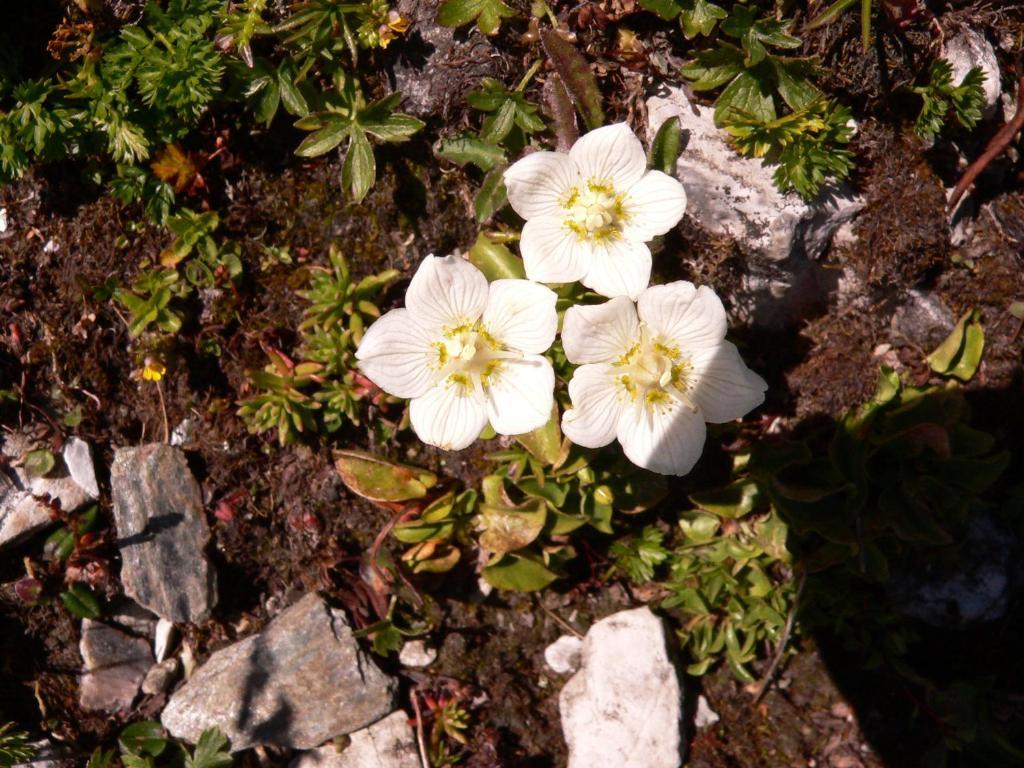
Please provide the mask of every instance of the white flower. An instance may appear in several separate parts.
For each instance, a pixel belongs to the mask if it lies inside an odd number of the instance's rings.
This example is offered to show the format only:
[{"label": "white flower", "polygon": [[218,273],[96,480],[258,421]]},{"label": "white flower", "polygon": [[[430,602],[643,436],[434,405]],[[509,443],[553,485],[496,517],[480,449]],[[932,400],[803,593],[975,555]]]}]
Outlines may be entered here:
[{"label": "white flower", "polygon": [[700,457],[705,439],[705,422],[724,423],[740,417],[763,402],[766,385],[762,378],[747,368],[734,345],[724,340],[727,322],[723,306],[713,290],[683,281],[647,288],[636,304],[622,296],[600,305],[570,307],[564,318],[562,341],[568,361],[581,364],[568,385],[573,407],[565,412],[562,423],[565,434],[576,444],[596,449],[618,438],[628,459],[640,466],[664,474],[683,475],[690,471]]},{"label": "white flower", "polygon": [[646,171],[646,158],[642,145],[626,124],[614,124],[597,129],[581,137],[566,154],[538,151],[519,160],[503,173],[510,205],[526,222],[521,235],[520,249],[528,278],[547,283],[580,282],[604,296],[628,296],[635,299],[650,281],[651,255],[645,242],[670,230],[683,216],[687,198],[681,183],[661,171]]},{"label": "white flower", "polygon": [[416,271],[406,295],[406,307],[388,312],[367,330],[356,353],[362,373],[391,395],[411,399],[410,416],[413,429],[423,442],[455,451],[466,447],[476,439],[489,421],[496,432],[507,435],[522,434],[542,426],[550,417],[553,404],[554,373],[550,362],[542,355],[552,344],[557,327],[556,296],[550,289],[527,280],[499,279],[489,284],[481,271],[457,256],[427,257]]}]

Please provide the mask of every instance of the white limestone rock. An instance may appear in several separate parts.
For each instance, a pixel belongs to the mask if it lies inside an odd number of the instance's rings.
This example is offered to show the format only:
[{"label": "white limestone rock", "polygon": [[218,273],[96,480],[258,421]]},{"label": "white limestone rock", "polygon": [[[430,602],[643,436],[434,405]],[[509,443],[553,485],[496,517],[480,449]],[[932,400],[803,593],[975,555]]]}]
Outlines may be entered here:
[{"label": "white limestone rock", "polygon": [[563,635],[554,642],[546,647],[544,653],[545,662],[550,669],[558,674],[568,674],[574,672],[579,668],[583,642],[580,638],[570,635]]},{"label": "white limestone rock", "polygon": [[593,625],[583,641],[581,669],[565,685],[559,699],[562,726],[569,751],[568,768],[593,768],[597,766],[615,766],[619,768],[678,768],[682,764],[681,719],[681,687],[675,670],[668,658],[663,624],[647,607],[615,613]]}]

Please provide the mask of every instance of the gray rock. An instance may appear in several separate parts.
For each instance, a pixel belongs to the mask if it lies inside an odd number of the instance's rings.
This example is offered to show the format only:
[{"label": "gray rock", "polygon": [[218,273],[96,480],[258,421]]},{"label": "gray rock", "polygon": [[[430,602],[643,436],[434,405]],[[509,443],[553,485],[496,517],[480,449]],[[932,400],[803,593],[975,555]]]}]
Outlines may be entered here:
[{"label": "gray rock", "polygon": [[153,662],[153,658],[148,639],[136,636],[102,622],[85,619],[82,625],[80,649],[84,664],[80,684],[80,704],[84,710],[113,712],[129,708],[139,691],[141,684]]},{"label": "gray rock", "polygon": [[685,143],[677,164],[677,175],[687,192],[687,214],[708,233],[731,237],[748,256],[741,289],[734,299],[737,321],[778,328],[796,322],[833,287],[834,277],[814,261],[825,252],[834,234],[863,208],[864,201],[845,186],[828,187],[810,204],[794,193],[781,194],[772,181],[774,170],[757,159],[740,157],[728,143],[728,134],[714,125],[714,109],[693,104],[682,89],[664,85],[648,101],[648,141],[652,139],[665,120],[678,116]]},{"label": "gray rock", "polygon": [[80,760],[66,745],[46,739],[30,742],[28,746],[32,748],[33,754],[29,761],[12,764],[11,768],[78,768]]},{"label": "gray rock", "polygon": [[415,738],[406,714],[399,710],[368,727],[351,734],[349,744],[340,750],[334,744],[328,744],[299,756],[291,762],[289,768],[421,768]]},{"label": "gray rock", "polygon": [[719,714],[713,710],[705,697],[702,695],[698,697],[696,711],[694,717],[694,726],[697,730],[712,726],[721,720]]},{"label": "gray rock", "polygon": [[646,607],[617,613],[594,624],[583,641],[581,669],[565,685],[559,699],[562,726],[569,750],[568,768],[591,768],[604,765],[620,768],[678,768],[681,764],[681,689],[675,670],[668,659],[663,623]]},{"label": "gray rock", "polygon": [[580,638],[570,635],[563,635],[545,648],[544,654],[545,662],[550,669],[558,674],[567,674],[575,672],[579,668],[583,643]]},{"label": "gray rock", "polygon": [[959,85],[970,69],[976,66],[981,68],[986,77],[982,85],[985,97],[985,103],[982,113],[987,120],[994,116],[1002,91],[999,64],[994,47],[982,33],[968,27],[965,27],[944,41],[942,55],[950,64],[952,69],[952,80],[955,85]]},{"label": "gray rock", "polygon": [[991,517],[976,517],[969,522],[966,536],[960,544],[927,555],[921,562],[894,572],[888,588],[890,598],[898,611],[937,627],[957,627],[997,620],[1005,614],[1009,604],[1012,581],[1012,566],[1018,544],[1013,532]]},{"label": "gray rock", "polygon": [[914,289],[908,292],[905,301],[895,309],[892,316],[891,325],[895,334],[923,349],[929,351],[940,344],[953,329],[956,323],[956,319],[952,311],[936,293]]},{"label": "gray rock", "polygon": [[402,56],[394,65],[395,89],[402,94],[402,111],[424,118],[448,115],[454,105],[461,104],[464,92],[478,87],[483,77],[494,76],[499,73],[497,52],[487,39],[473,28],[465,37],[456,38],[454,30],[436,23],[439,0],[398,0],[397,10],[411,22],[402,51]]},{"label": "gray rock", "polygon": [[205,728],[216,726],[228,736],[235,751],[262,744],[309,750],[334,737],[363,728],[392,710],[396,685],[359,648],[343,612],[329,607],[316,595],[311,593],[276,617],[263,631],[214,653],[171,698],[162,715],[162,723],[174,736],[195,742]]},{"label": "gray rock", "polygon": [[[8,469],[0,468],[0,548],[20,542],[53,523],[49,508],[35,497],[48,497],[59,504],[62,510],[72,512],[99,496],[94,473],[86,471],[81,459],[82,445],[88,450],[87,445],[75,439],[66,444],[63,456],[58,457],[54,469],[45,477],[32,477],[19,465],[23,455],[34,448],[33,443],[21,433],[10,433],[4,438],[2,453],[14,465]],[[79,478],[87,487],[78,483],[65,460],[69,455]]]},{"label": "gray rock", "polygon": [[111,471],[111,485],[119,546],[123,563],[121,577],[126,593],[159,616],[174,622],[199,622],[205,620],[216,603],[216,580],[214,570],[205,556],[204,549],[210,539],[210,531],[203,513],[200,489],[180,449],[158,443],[135,448],[117,448]]},{"label": "gray rock", "polygon": [[153,665],[146,674],[141,685],[142,692],[148,695],[155,695],[166,692],[172,685],[180,672],[180,664],[177,658],[171,657]]}]

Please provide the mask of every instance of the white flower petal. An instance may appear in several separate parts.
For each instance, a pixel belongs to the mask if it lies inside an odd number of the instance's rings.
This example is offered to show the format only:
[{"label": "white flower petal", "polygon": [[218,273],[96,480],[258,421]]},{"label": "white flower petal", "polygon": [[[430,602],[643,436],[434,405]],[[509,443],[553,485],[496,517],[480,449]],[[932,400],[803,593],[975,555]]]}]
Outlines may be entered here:
[{"label": "white flower petal", "polygon": [[425,443],[448,450],[462,450],[476,440],[487,423],[487,408],[472,392],[457,384],[446,382],[427,391],[423,396],[413,399],[410,404],[410,422],[417,436]]},{"label": "white flower petal", "polygon": [[557,214],[564,211],[562,204],[571,194],[571,189],[581,183],[576,165],[566,154],[540,151],[525,156],[507,169],[503,174],[509,203],[521,217],[528,220],[537,216]]},{"label": "white flower petal", "polygon": [[522,360],[503,360],[502,368],[490,377],[488,389],[487,412],[491,425],[497,433],[505,435],[523,434],[543,426],[550,419],[553,405],[554,373],[549,359],[539,355],[527,355]]},{"label": "white flower petal", "polygon": [[598,128],[586,134],[577,141],[569,151],[569,156],[575,163],[584,182],[610,183],[617,194],[627,191],[640,180],[646,170],[646,156],[640,141],[624,122]]},{"label": "white flower petal", "polygon": [[568,387],[572,405],[563,415],[562,424],[563,433],[574,443],[587,448],[597,448],[608,444],[616,438],[617,425],[625,403],[615,379],[617,371],[613,366],[605,364],[588,364],[580,367],[575,371]]},{"label": "white flower petal", "polygon": [[655,472],[670,475],[686,475],[701,457],[706,434],[705,422],[700,413],[677,401],[648,409],[641,400],[622,411],[617,428],[617,436],[625,454],[634,464]]},{"label": "white flower petal", "polygon": [[414,398],[422,396],[432,385],[436,373],[430,366],[437,358],[437,352],[431,346],[432,339],[413,321],[407,309],[397,309],[388,312],[373,323],[365,333],[356,353],[360,369],[369,379],[386,392],[394,396],[404,398]]},{"label": "white flower petal", "polygon": [[672,229],[682,217],[686,207],[687,198],[682,184],[674,178],[658,171],[650,171],[635,185],[628,191],[624,205],[628,219],[623,233],[626,238],[647,241]]},{"label": "white flower petal", "polygon": [[483,311],[488,297],[488,283],[483,274],[469,262],[459,257],[451,255],[444,257],[427,256],[417,270],[407,290],[405,302],[412,320],[427,329],[434,329],[443,326],[454,327],[477,320]]},{"label": "white flower petal", "polygon": [[586,249],[577,236],[565,226],[563,219],[545,216],[528,220],[522,231],[520,242],[520,249],[527,277],[532,280],[547,283],[575,282],[581,279],[585,273],[589,263]]},{"label": "white flower petal", "polygon": [[628,352],[640,339],[640,328],[635,306],[628,297],[620,296],[599,305],[574,305],[565,312],[561,337],[566,357],[571,363],[608,363],[616,361]]},{"label": "white flower petal", "polygon": [[587,245],[590,255],[588,269],[580,280],[587,287],[602,295],[610,297],[627,296],[635,300],[647,287],[650,281],[652,262],[651,254],[645,243],[620,237],[602,242]]},{"label": "white flower petal", "polygon": [[482,323],[489,334],[508,347],[530,354],[544,353],[552,345],[557,329],[558,320],[555,305],[557,297],[549,288],[529,280],[513,279],[498,279],[490,284],[488,301],[482,316]]},{"label": "white flower petal", "polygon": [[688,281],[678,281],[669,284],[650,287],[640,295],[637,306],[640,319],[644,322],[655,336],[660,337],[679,347],[682,351],[691,353],[702,348],[719,346],[726,334],[727,326],[726,313],[718,296],[709,288],[705,286],[698,288]]},{"label": "white flower petal", "polygon": [[694,400],[706,421],[713,423],[725,423],[744,416],[763,402],[767,384],[758,374],[749,369],[742,360],[736,347],[731,342],[723,342],[719,347],[698,350],[690,359],[695,380],[688,394]]}]

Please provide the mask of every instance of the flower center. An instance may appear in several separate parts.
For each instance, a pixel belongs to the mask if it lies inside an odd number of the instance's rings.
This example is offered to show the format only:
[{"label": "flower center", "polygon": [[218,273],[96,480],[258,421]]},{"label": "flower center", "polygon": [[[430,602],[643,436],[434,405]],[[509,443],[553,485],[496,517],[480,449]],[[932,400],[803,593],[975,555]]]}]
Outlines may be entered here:
[{"label": "flower center", "polygon": [[642,327],[640,340],[621,358],[614,364],[624,370],[617,379],[632,402],[641,402],[649,412],[657,407],[670,407],[677,401],[689,402],[686,394],[690,386],[688,379],[690,365],[677,346],[651,336],[646,328]]},{"label": "flower center", "polygon": [[571,190],[564,204],[567,211],[566,226],[577,235],[580,240],[604,240],[618,236],[627,217],[623,205],[623,195],[617,194],[610,183],[591,180],[583,187]]},{"label": "flower center", "polygon": [[493,377],[500,372],[506,360],[518,359],[522,355],[507,350],[477,322],[445,330],[442,339],[433,345],[437,355],[432,367],[438,371],[438,378],[460,388],[462,397],[473,395],[482,398]]}]

